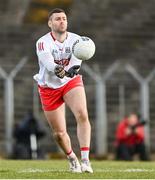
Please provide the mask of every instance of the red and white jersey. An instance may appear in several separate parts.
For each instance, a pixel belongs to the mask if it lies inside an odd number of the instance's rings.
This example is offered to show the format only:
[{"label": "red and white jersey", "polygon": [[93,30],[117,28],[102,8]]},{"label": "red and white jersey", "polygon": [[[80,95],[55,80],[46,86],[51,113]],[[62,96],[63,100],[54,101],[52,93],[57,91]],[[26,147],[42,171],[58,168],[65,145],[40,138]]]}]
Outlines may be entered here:
[{"label": "red and white jersey", "polygon": [[34,74],[34,78],[40,86],[50,87],[55,89],[60,87],[64,85],[69,81],[71,80],[71,78],[66,76],[62,79],[59,78],[55,75],[54,70],[56,65],[60,64],[65,66],[64,70],[68,71],[67,70],[74,65],[81,65],[81,60],[76,58],[72,53],[72,47],[74,43],[80,36],[76,34],[69,32],[67,32],[67,37],[63,43],[62,43],[58,41],[53,37],[51,31],[43,36],[37,41],[36,46],[36,51],[38,58],[39,68],[39,73],[35,75]]}]

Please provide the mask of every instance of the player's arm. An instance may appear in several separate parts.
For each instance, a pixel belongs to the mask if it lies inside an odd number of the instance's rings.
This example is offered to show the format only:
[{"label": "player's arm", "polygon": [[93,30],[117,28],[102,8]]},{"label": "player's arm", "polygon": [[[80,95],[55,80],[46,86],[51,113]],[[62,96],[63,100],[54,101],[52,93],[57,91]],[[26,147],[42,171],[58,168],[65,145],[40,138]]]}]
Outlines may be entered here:
[{"label": "player's arm", "polygon": [[39,40],[36,44],[36,46],[38,58],[41,64],[49,71],[55,73],[56,76],[60,78],[63,78],[65,75],[65,71],[63,66],[61,65],[57,65],[54,61],[54,59],[50,51],[50,48],[48,44],[44,41]]},{"label": "player's arm", "polygon": [[45,41],[39,40],[38,42],[37,40],[36,47],[37,55],[40,63],[49,71],[54,72],[54,71],[56,64],[54,63],[54,59],[50,51],[50,47],[49,46]]}]

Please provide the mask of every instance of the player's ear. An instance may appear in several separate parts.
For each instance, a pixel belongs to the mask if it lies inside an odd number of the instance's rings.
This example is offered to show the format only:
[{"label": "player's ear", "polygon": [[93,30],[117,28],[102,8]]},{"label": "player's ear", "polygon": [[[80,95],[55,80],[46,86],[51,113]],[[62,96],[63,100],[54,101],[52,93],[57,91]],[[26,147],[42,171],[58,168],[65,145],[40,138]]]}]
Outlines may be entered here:
[{"label": "player's ear", "polygon": [[51,23],[50,19],[48,22],[48,26],[51,28],[52,23]]}]

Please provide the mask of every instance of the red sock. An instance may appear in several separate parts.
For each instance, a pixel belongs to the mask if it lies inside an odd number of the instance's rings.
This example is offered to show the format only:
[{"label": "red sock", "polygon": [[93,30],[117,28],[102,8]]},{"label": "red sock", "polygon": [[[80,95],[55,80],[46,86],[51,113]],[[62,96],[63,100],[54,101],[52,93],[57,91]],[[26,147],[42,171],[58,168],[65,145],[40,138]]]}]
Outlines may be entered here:
[{"label": "red sock", "polygon": [[74,150],[71,150],[67,153],[66,154],[68,159],[73,158],[77,157],[76,156],[74,152],[72,151]]},{"label": "red sock", "polygon": [[67,153],[65,154],[68,156],[74,151],[71,150]]}]

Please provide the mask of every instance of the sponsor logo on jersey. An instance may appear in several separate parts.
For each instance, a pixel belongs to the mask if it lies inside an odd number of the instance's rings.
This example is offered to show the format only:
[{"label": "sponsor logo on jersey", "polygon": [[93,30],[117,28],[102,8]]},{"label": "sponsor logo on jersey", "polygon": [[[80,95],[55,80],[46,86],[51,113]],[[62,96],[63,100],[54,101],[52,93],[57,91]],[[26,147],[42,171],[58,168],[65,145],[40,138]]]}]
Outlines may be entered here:
[{"label": "sponsor logo on jersey", "polygon": [[[54,58],[54,62],[59,65],[67,66],[69,64],[71,57],[71,53],[68,52],[70,52],[70,48],[68,47],[69,48],[65,48],[65,52],[60,54],[58,51],[59,50],[54,49],[52,50],[52,54]],[[66,52],[67,50],[67,54]]]},{"label": "sponsor logo on jersey", "polygon": [[55,63],[59,65],[67,66],[69,64],[70,60],[71,59],[63,59],[59,60],[54,60]]}]

